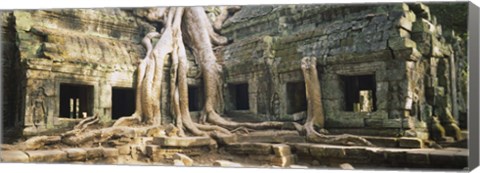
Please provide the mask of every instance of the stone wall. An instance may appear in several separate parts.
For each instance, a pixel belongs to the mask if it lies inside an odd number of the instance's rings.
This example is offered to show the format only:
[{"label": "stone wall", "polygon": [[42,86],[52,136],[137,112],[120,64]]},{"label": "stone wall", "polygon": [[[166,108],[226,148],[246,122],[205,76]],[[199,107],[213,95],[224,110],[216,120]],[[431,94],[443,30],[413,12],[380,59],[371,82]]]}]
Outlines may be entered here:
[{"label": "stone wall", "polygon": [[[157,30],[154,25],[134,15],[132,10],[126,9],[66,9],[64,10],[38,10],[28,11],[18,10],[2,16],[5,21],[9,19],[3,26],[4,32],[9,34],[3,42],[7,47],[4,52],[4,64],[5,70],[12,73],[3,73],[7,76],[4,80],[13,81],[3,88],[9,91],[3,93],[18,93],[17,104],[11,104],[14,95],[3,98],[11,101],[4,102],[6,107],[16,106],[18,110],[17,121],[20,127],[25,126],[24,135],[34,134],[50,129],[58,128],[79,121],[79,119],[62,118],[60,114],[61,85],[66,84],[92,87],[88,102],[89,106],[88,116],[98,115],[104,123],[112,119],[112,88],[116,87],[134,89],[136,78],[136,67],[139,59],[145,57],[145,51],[140,42],[144,35],[148,32]],[[171,118],[168,103],[168,87],[162,87],[162,111],[164,122],[171,122]],[[190,78],[189,84],[198,86],[199,80]],[[195,76],[198,70],[193,67],[189,72],[189,76]],[[170,60],[166,59],[164,71],[168,73]],[[6,109],[4,115],[17,113],[13,110]],[[168,76],[163,80],[163,86],[167,86]],[[18,92],[9,92],[17,87]],[[194,62],[190,55],[191,65],[193,66]],[[14,57],[16,51],[21,52]],[[9,118],[7,122],[13,122]]]},{"label": "stone wall", "polygon": [[[381,5],[327,5],[253,6],[244,7],[224,24],[222,32],[234,42],[222,49],[225,68],[227,86],[240,83],[249,83],[249,111],[235,111],[232,105],[226,109],[234,119],[246,116],[259,120],[298,120],[297,113],[288,113],[289,101],[287,95],[296,90],[287,90],[287,84],[303,81],[299,60],[307,55],[317,57],[322,97],[326,119],[326,127],[333,132],[346,132],[358,134],[381,135],[391,136],[406,133],[410,129],[415,131],[411,135],[426,138],[428,117],[432,117],[431,107],[445,107],[451,103],[450,80],[448,71],[437,70],[431,61],[445,61],[445,69],[449,69],[448,57],[452,51],[442,35],[441,26],[434,22],[427,6],[420,4],[385,4]],[[361,112],[347,111],[345,103],[346,99],[345,77],[371,75],[376,83],[374,88],[376,99],[374,112]],[[444,78],[439,79],[448,91],[444,92],[443,102],[427,103],[428,95],[424,92],[429,92],[425,79],[434,71],[442,72]],[[451,106],[435,114],[444,118],[452,111]],[[429,29],[421,29],[423,25],[434,27]],[[225,91],[227,101],[230,96]],[[431,35],[423,39],[422,35]]]},{"label": "stone wall", "polygon": [[2,98],[2,113],[3,127],[6,127],[5,130],[9,128],[17,126],[21,120],[18,114],[19,110],[17,105],[19,104],[18,100],[21,92],[20,87],[15,82],[20,75],[21,74],[16,72],[19,70],[18,61],[19,52],[15,43],[15,39],[16,33],[14,29],[15,26],[14,23],[15,18],[11,12],[1,12],[2,22],[2,27],[1,29],[2,33],[1,37],[4,38],[1,43],[2,57],[2,80],[2,91],[3,89]]},{"label": "stone wall", "polygon": [[[447,127],[456,123],[454,118],[461,119],[466,111],[466,81],[454,79],[463,77],[466,66],[463,44],[452,32],[444,32],[429,11],[428,7],[422,4],[316,5],[252,6],[246,6],[225,22],[221,33],[234,42],[215,49],[220,62],[224,65],[224,94],[226,115],[241,121],[258,121],[273,120],[302,122],[305,117],[303,102],[303,77],[300,67],[300,59],[306,56],[317,56],[322,97],[326,118],[326,126],[333,134],[342,132],[389,136],[403,134],[425,138],[431,117],[438,117],[443,125]],[[73,120],[60,118],[60,89],[62,84],[90,85],[92,89],[91,114],[98,114],[104,123],[110,121],[112,116],[112,87],[133,88],[135,83],[136,65],[146,52],[139,42],[147,32],[159,29],[156,24],[149,23],[129,9],[70,9],[66,10],[43,10],[6,12],[2,14],[2,43],[3,53],[4,81],[11,81],[3,87],[5,95],[3,104],[7,122],[21,127],[26,126],[26,134],[64,126]],[[373,94],[373,112],[352,111],[349,99],[348,78],[359,80],[363,76],[374,82],[368,88]],[[169,75],[165,76],[162,87],[162,112],[164,123],[171,122],[168,97]],[[188,85],[198,87],[198,92],[202,92],[201,80],[193,78],[199,71],[193,57],[189,54]],[[248,84],[240,92],[247,92],[245,110],[238,110],[237,97],[234,90],[238,84]],[[169,73],[169,60],[166,58],[164,71]]]}]

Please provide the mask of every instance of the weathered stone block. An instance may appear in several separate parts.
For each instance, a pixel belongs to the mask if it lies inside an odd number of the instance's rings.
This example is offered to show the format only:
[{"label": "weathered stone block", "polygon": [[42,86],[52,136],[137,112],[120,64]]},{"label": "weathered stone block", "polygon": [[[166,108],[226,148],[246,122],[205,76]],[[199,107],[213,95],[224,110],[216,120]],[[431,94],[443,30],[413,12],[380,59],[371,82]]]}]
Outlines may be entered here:
[{"label": "weathered stone block", "polygon": [[342,163],[344,164],[340,164],[339,166],[341,169],[348,170],[354,170],[354,168],[351,164],[347,163]]},{"label": "weathered stone block", "polygon": [[87,160],[95,159],[100,158],[102,158],[104,153],[104,152],[103,148],[85,148],[86,152],[86,156]]},{"label": "weathered stone block", "polygon": [[368,136],[370,137],[365,137],[368,141],[377,146],[381,147],[385,147],[394,148],[398,147],[398,143],[397,138],[391,137],[372,137]]},{"label": "weathered stone block", "polygon": [[455,162],[454,157],[452,154],[442,153],[431,152],[429,155],[430,163],[432,166],[439,167],[446,167],[446,165],[451,165],[453,161],[454,162]]},{"label": "weathered stone block", "polygon": [[70,148],[66,149],[63,149],[63,151],[67,153],[67,158],[71,161],[84,161],[86,158],[86,153],[87,153],[84,149],[78,148]]},{"label": "weathered stone block", "polygon": [[129,155],[131,153],[131,149],[129,145],[125,145],[121,146],[118,146],[117,148],[120,155]]},{"label": "weathered stone block", "polygon": [[147,154],[146,150],[146,146],[142,145],[130,145],[131,155],[133,159],[137,160],[142,158],[146,156]]},{"label": "weathered stone block", "polygon": [[394,50],[401,50],[409,48],[416,48],[416,43],[410,39],[408,38],[397,37],[390,39],[388,42],[389,47]]},{"label": "weathered stone block", "polygon": [[418,138],[403,137],[399,139],[399,146],[403,148],[424,148],[424,144],[422,140]]},{"label": "weathered stone block", "polygon": [[345,156],[352,159],[356,159],[360,161],[367,162],[368,162],[369,156],[370,151],[366,150],[365,148],[355,147],[346,147],[344,148]]},{"label": "weathered stone block", "polygon": [[24,163],[29,162],[29,157],[25,152],[21,151],[0,151],[0,154],[1,162],[22,162]]},{"label": "weathered stone block", "polygon": [[[385,119],[383,123],[383,127],[388,128],[400,128],[402,127],[402,123],[401,119]],[[403,128],[408,127],[408,121],[405,119],[403,122]]]},{"label": "weathered stone block", "polygon": [[180,160],[176,159],[176,161],[175,159],[173,165],[176,166],[187,166]]},{"label": "weathered stone block", "polygon": [[272,146],[271,144],[261,143],[244,143],[240,146],[242,151],[246,154],[253,154],[266,155],[271,154],[273,153]]},{"label": "weathered stone block", "polygon": [[322,81],[322,98],[329,99],[335,99],[342,98],[344,94],[342,90],[339,88],[342,88],[340,84],[340,80],[325,80],[327,81]]},{"label": "weathered stone block", "polygon": [[310,148],[310,152],[312,156],[313,156],[317,159],[333,157],[331,158],[342,158],[346,156],[345,149],[344,151],[343,147],[335,146],[315,145],[312,145]]},{"label": "weathered stone block", "polygon": [[146,151],[145,155],[150,158],[155,162],[158,162],[166,158],[166,156],[165,152],[162,152],[159,146],[153,145],[149,145],[147,146],[146,147]]},{"label": "weathered stone block", "polygon": [[360,116],[355,116],[353,112],[337,112],[335,116],[328,116],[326,120],[326,125],[329,127],[351,127],[349,128],[358,127],[363,127],[365,126],[364,122],[364,118]]},{"label": "weathered stone block", "polygon": [[152,144],[161,145],[159,146],[179,147],[186,147],[203,146],[207,146],[213,143],[209,137],[155,137],[152,142]]},{"label": "weathered stone block", "polygon": [[272,147],[273,151],[276,156],[288,156],[292,154],[290,148],[290,146],[283,144],[273,144]]},{"label": "weathered stone block", "polygon": [[406,156],[406,161],[408,164],[417,165],[429,165],[430,163],[428,155],[428,153],[414,152],[408,152],[408,154]]},{"label": "weathered stone block", "polygon": [[295,164],[295,156],[293,155],[286,155],[288,156],[283,156],[279,157],[277,156],[273,157],[271,161],[272,165],[274,165],[282,167],[287,167],[293,164]]},{"label": "weathered stone block", "polygon": [[153,140],[153,137],[136,137],[138,138],[134,138],[135,143],[141,145],[146,145],[150,144]]},{"label": "weathered stone block", "polygon": [[115,148],[104,148],[103,157],[108,158],[115,158],[119,156],[119,150]]},{"label": "weathered stone block", "polygon": [[426,5],[422,3],[417,3],[413,4],[409,4],[410,9],[421,17],[428,20],[431,20],[430,11],[429,7]]},{"label": "weathered stone block", "polygon": [[405,151],[400,151],[392,149],[386,149],[385,148],[384,153],[387,159],[391,164],[396,165],[401,165],[405,163],[406,163],[406,155],[407,155]]},{"label": "weathered stone block", "polygon": [[221,136],[219,134],[217,142],[220,144],[229,144],[236,143],[237,141],[237,137],[238,136],[234,135]]},{"label": "weathered stone block", "polygon": [[300,144],[295,144],[291,146],[294,148],[295,154],[300,155],[310,155],[310,150],[311,144],[303,143],[298,143]]},{"label": "weathered stone block", "polygon": [[383,119],[372,118],[369,118],[365,119],[365,126],[368,127],[382,127],[383,125]]},{"label": "weathered stone block", "polygon": [[181,160],[185,166],[193,166],[194,161],[186,155],[184,154],[176,153],[173,155],[173,159],[177,160]]},{"label": "weathered stone block", "polygon": [[59,162],[65,162],[68,160],[67,157],[67,153],[63,151],[59,150],[38,150],[36,151],[26,151],[30,158],[30,162],[48,162],[52,163]]}]

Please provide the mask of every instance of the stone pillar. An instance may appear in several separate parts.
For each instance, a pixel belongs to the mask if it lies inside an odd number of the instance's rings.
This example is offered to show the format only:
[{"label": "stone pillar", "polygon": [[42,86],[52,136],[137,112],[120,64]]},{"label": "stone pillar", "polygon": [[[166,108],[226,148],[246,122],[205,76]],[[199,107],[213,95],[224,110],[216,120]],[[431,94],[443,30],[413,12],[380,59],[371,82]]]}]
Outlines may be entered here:
[{"label": "stone pillar", "polygon": [[257,90],[258,92],[257,83],[257,77],[256,73],[251,73],[250,76],[248,83],[248,93],[249,107],[249,111],[254,114],[256,114],[258,113],[257,108]]},{"label": "stone pillar", "polygon": [[[112,87],[109,83],[103,82],[102,81],[99,85],[98,98],[99,103],[98,104],[98,111],[94,111],[94,114],[97,113],[101,120],[105,122],[106,121],[110,121],[112,118],[112,109]],[[90,116],[94,116],[92,115],[87,115]],[[94,98],[96,96],[95,94]]]},{"label": "stone pillar", "polygon": [[458,110],[457,94],[457,90],[456,83],[457,85],[456,74],[456,65],[454,58],[454,54],[452,53],[449,58],[450,60],[450,67],[451,87],[452,105],[452,114],[454,118],[454,120],[458,122],[459,121]]},{"label": "stone pillar", "polygon": [[439,60],[437,72],[438,78],[438,87],[435,87],[438,89],[435,96],[435,103],[434,107],[435,107],[434,113],[439,116],[441,124],[444,126],[447,136],[451,136],[456,138],[457,140],[461,139],[461,132],[456,122],[453,117],[452,112],[452,102],[451,95],[452,89],[451,91],[450,68],[449,59],[445,58],[440,58]]}]

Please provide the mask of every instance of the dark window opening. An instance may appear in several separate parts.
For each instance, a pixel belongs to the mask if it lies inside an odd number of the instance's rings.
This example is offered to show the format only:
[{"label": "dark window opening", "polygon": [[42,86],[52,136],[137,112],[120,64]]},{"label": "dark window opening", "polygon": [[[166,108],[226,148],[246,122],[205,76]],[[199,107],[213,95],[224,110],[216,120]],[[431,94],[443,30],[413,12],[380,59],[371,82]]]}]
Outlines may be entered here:
[{"label": "dark window opening", "polygon": [[307,110],[307,105],[306,92],[305,83],[303,82],[290,82],[292,83],[287,83],[287,114],[291,114]]},{"label": "dark window opening", "polygon": [[362,112],[369,112],[376,111],[376,83],[374,75],[361,75],[357,76],[342,76],[344,86],[345,100],[345,111]]},{"label": "dark window opening", "polygon": [[188,86],[188,99],[189,111],[200,111],[202,104],[203,100],[201,99],[203,98],[202,95],[203,92],[202,92],[200,87],[194,86]]},{"label": "dark window opening", "polygon": [[112,119],[118,119],[125,116],[129,116],[133,114],[135,111],[135,102],[136,96],[135,89],[131,88],[125,88],[113,87],[112,90]]},{"label": "dark window opening", "polygon": [[89,116],[93,116],[93,86],[89,85],[62,84],[60,84],[60,117],[69,118],[85,118]]},{"label": "dark window opening", "polygon": [[249,110],[249,99],[248,84],[246,83],[242,84],[236,84],[230,85],[230,92],[231,100],[236,110]]}]

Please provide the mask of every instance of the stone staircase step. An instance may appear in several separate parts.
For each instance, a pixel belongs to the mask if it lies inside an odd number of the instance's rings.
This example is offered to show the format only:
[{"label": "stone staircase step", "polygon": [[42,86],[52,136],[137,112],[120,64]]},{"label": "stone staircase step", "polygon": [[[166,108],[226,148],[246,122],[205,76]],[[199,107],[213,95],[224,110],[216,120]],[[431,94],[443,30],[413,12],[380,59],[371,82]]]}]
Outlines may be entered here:
[{"label": "stone staircase step", "polygon": [[225,146],[226,151],[231,153],[240,155],[247,156],[249,160],[253,160],[261,162],[269,163],[272,165],[282,167],[287,167],[291,165],[296,163],[295,155],[292,154],[290,146],[285,144],[281,144],[259,143],[233,143]]},{"label": "stone staircase step", "polygon": [[30,162],[44,162],[53,163],[66,162],[68,161],[67,154],[66,152],[59,150],[37,150],[33,151],[26,151],[26,152],[30,159]]},{"label": "stone staircase step", "polygon": [[67,154],[67,158],[72,161],[84,161],[86,158],[86,150],[79,148],[66,148],[68,149],[63,149]]},{"label": "stone staircase step", "polygon": [[151,144],[162,146],[173,147],[192,147],[207,146],[215,144],[215,141],[208,137],[154,137],[151,142]]},{"label": "stone staircase step", "polygon": [[0,151],[0,156],[1,162],[18,162],[25,163],[29,162],[29,157],[25,152],[21,151]]},{"label": "stone staircase step", "polygon": [[294,154],[299,155],[299,158],[312,158],[316,160],[321,160],[329,162],[334,162],[339,164],[343,163],[362,164],[370,164],[383,165],[386,167],[396,166],[401,167],[426,168],[463,168],[468,166],[468,150],[463,148],[435,149],[425,149],[418,148],[414,149],[408,148],[390,148],[374,147],[352,146],[343,146],[319,144],[301,143],[288,145],[293,148]]},{"label": "stone staircase step", "polygon": [[[264,131],[252,132],[248,134],[242,135],[236,135],[219,137],[219,144],[230,144],[242,142],[259,143],[305,143],[305,137],[300,135],[299,135],[297,131],[285,130],[281,130],[277,131]],[[425,146],[424,142],[420,138],[404,137],[391,137],[369,136],[360,136],[370,141],[375,145],[380,147],[403,148],[424,148]]]},{"label": "stone staircase step", "polygon": [[19,162],[24,163],[28,162],[41,163],[61,163],[70,162],[68,163],[77,162],[82,162],[90,160],[115,159],[117,159],[119,155],[119,150],[115,148],[105,148],[100,147],[96,148],[67,148],[52,150],[42,150],[20,151],[1,151],[0,156],[2,162]]}]

